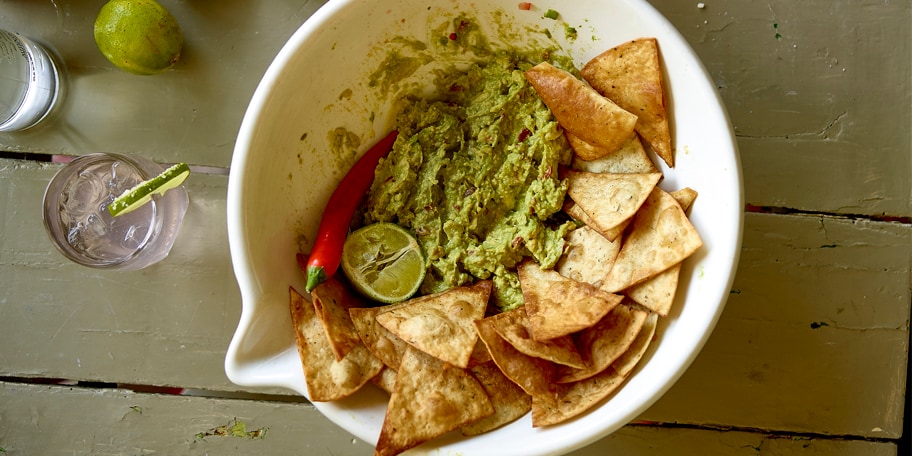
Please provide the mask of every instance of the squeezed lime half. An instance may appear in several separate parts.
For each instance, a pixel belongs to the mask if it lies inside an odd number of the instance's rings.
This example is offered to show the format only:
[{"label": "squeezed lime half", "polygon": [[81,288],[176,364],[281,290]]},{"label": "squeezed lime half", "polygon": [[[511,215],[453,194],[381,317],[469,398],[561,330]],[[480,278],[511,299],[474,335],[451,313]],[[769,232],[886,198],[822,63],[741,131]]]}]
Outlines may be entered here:
[{"label": "squeezed lime half", "polygon": [[367,297],[383,303],[395,303],[409,298],[417,292],[425,276],[426,266],[422,250],[415,237],[405,229],[395,224],[382,222],[366,226],[355,231],[348,236],[343,247],[341,266],[344,272],[356,289]]}]

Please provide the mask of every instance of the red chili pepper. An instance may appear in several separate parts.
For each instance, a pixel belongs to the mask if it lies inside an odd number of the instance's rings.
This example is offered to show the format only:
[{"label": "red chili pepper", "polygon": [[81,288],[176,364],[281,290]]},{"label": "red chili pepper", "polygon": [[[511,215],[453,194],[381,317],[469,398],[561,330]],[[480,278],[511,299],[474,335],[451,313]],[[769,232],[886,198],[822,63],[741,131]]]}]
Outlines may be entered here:
[{"label": "red chili pepper", "polygon": [[307,262],[306,274],[307,280],[306,289],[308,293],[332,276],[338,269],[341,259],[342,249],[352,217],[361,199],[370,187],[374,177],[374,171],[380,159],[388,154],[399,132],[394,130],[374,145],[359,159],[342,180],[330,197],[323,214],[314,245]]},{"label": "red chili pepper", "polygon": [[531,10],[532,4],[531,2],[522,2],[518,4],[518,6],[520,10],[524,10],[526,11]]}]

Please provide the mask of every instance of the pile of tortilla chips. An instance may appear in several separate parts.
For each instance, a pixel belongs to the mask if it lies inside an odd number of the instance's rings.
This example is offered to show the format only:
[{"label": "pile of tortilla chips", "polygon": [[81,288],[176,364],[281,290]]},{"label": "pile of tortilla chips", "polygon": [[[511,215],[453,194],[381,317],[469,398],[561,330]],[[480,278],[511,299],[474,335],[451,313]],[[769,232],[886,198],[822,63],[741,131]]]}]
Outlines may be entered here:
[{"label": "pile of tortilla chips", "polygon": [[581,224],[568,237],[564,255],[553,270],[544,270],[530,259],[516,266],[525,305],[505,313],[490,314],[491,281],[485,281],[383,307],[372,307],[334,278],[313,290],[310,302],[291,288],[291,311],[310,400],[330,401],[345,397],[371,382],[391,394],[375,455],[395,455],[454,430],[473,436],[503,426],[530,412],[534,428],[562,423],[596,406],[623,384],[653,340],[659,316],[668,315],[675,296],[682,261],[702,246],[701,238],[685,214],[697,195],[689,187],[669,194],[658,186],[663,175],[648,157],[643,141],[671,167],[673,159],[657,45],[653,38],[627,42],[592,59],[581,72],[585,82],[544,62],[525,74],[561,124],[576,155],[572,168],[564,173],[569,185],[565,212]]}]

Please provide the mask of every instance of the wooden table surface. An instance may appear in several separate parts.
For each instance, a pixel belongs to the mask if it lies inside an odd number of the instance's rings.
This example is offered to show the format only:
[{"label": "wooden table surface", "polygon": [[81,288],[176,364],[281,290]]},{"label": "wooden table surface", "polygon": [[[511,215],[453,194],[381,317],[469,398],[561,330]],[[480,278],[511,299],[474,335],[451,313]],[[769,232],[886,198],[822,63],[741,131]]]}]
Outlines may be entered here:
[{"label": "wooden table surface", "polygon": [[[55,120],[27,132],[0,134],[0,401],[0,453],[15,455],[260,454],[369,455],[373,449],[333,425],[301,398],[281,389],[247,389],[229,383],[222,365],[242,307],[228,252],[225,205],[228,168],[243,112],[261,76],[283,43],[323,2],[306,0],[208,1],[162,0],[185,28],[185,57],[174,70],[154,77],[134,76],[112,68],[93,45],[92,24],[103,0],[0,0],[0,25],[52,44],[67,65],[69,85],[66,102]],[[635,422],[575,454],[678,455],[884,455],[909,454],[908,394],[912,245],[912,4],[908,0],[651,0],[689,40],[715,80],[732,119],[741,153],[747,204],[741,261],[726,309],[704,350],[674,387]],[[202,167],[186,183],[192,203],[172,255],[160,264],[137,272],[104,272],[73,265],[54,250],[42,228],[40,211],[43,188],[60,165],[48,161],[52,154],[75,155],[100,151],[135,153],[164,162],[185,161]]]}]

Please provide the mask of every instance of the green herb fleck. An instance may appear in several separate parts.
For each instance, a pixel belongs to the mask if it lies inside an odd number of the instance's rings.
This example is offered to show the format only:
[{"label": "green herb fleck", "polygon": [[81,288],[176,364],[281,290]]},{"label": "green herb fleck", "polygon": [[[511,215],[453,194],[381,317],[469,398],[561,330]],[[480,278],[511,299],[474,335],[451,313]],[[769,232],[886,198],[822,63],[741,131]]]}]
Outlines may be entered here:
[{"label": "green herb fleck", "polygon": [[565,37],[572,40],[576,39],[578,35],[577,29],[569,25],[565,27]]},{"label": "green herb fleck", "polygon": [[558,19],[559,15],[560,14],[556,11],[552,9],[548,9],[544,14],[544,17],[550,19],[554,20]]},{"label": "green herb fleck", "polygon": [[195,435],[197,440],[202,440],[206,437],[215,436],[224,437],[224,436],[244,438],[257,439],[265,438],[268,428],[261,428],[250,431],[247,431],[246,423],[235,418],[226,425],[218,426],[207,431],[201,432]]},{"label": "green herb fleck", "polygon": [[130,406],[130,409],[137,413],[142,414],[142,407],[137,405],[133,405],[135,406]]},{"label": "green herb fleck", "polygon": [[773,29],[776,30],[775,37],[778,40],[782,38],[782,36],[778,31],[778,23],[775,22],[771,25],[773,25]]}]

